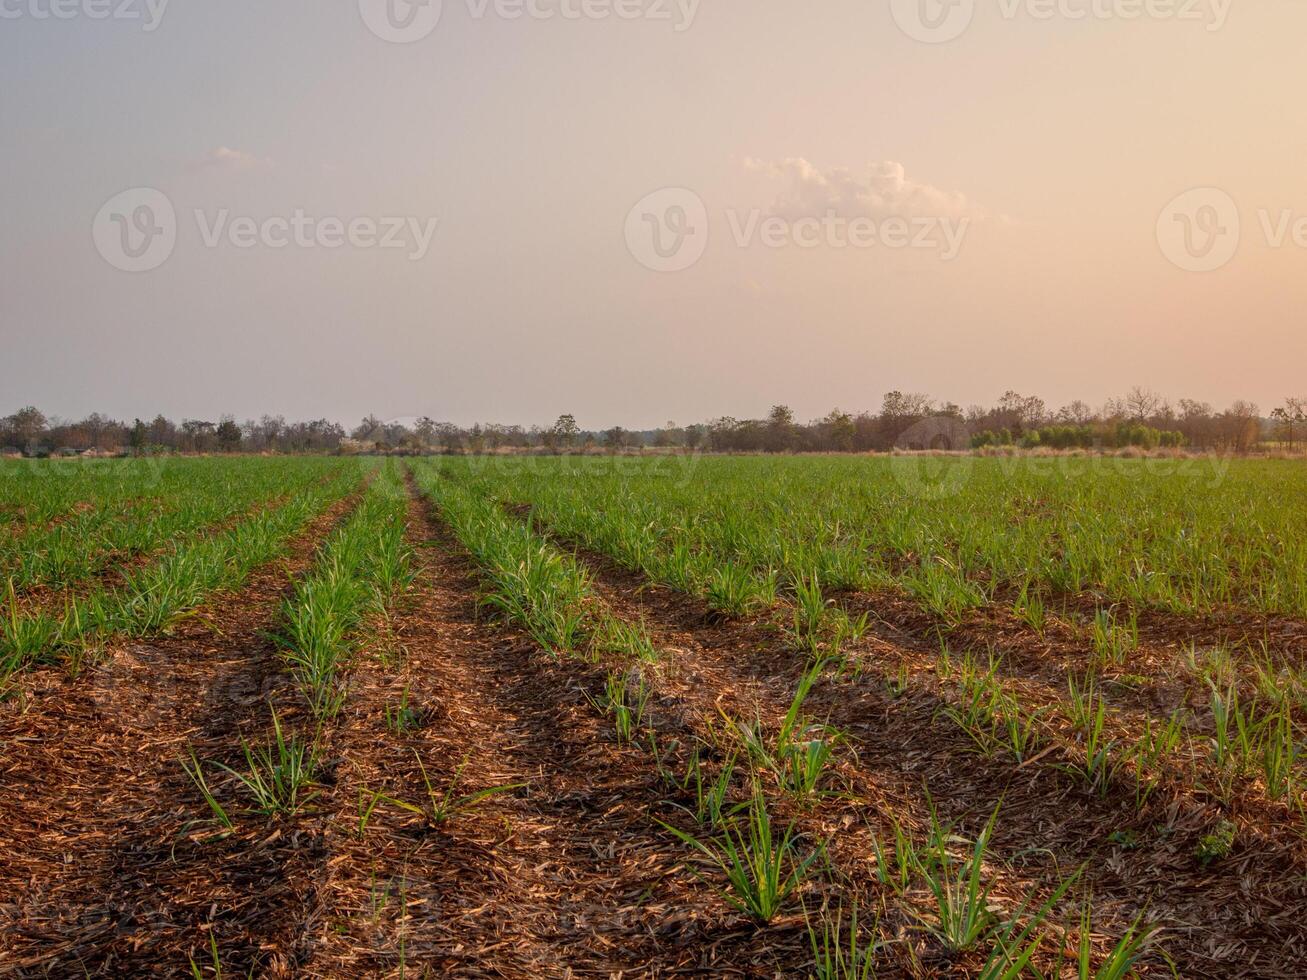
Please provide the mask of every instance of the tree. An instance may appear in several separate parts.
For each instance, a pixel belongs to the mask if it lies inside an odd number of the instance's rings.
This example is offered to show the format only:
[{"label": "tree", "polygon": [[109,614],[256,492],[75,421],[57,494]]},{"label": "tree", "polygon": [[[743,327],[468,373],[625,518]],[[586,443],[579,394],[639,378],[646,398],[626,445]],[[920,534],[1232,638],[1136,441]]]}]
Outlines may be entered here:
[{"label": "tree", "polygon": [[665,448],[683,444],[686,436],[685,431],[680,429],[674,421],[670,420],[662,427],[655,430],[653,443],[655,447]]},{"label": "tree", "polygon": [[251,441],[256,449],[272,449],[277,448],[286,428],[286,422],[283,416],[273,416],[265,414],[255,423],[250,426]]},{"label": "tree", "polygon": [[363,442],[375,442],[384,440],[385,423],[374,415],[370,414],[361,420],[360,424],[354,428],[350,434],[353,439]]},{"label": "tree", "polygon": [[1036,396],[1023,396],[1012,390],[1008,390],[999,401],[997,411],[1002,426],[1010,429],[1019,434],[1042,425],[1047,415],[1046,405],[1042,399]]},{"label": "tree", "polygon": [[1082,426],[1089,424],[1094,418],[1094,412],[1088,404],[1081,400],[1075,400],[1059,410],[1056,417],[1057,421],[1067,424]]},{"label": "tree", "polygon": [[1129,418],[1138,422],[1144,422],[1154,418],[1160,411],[1163,403],[1161,398],[1155,393],[1140,386],[1134,386],[1124,399],[1125,410]]},{"label": "tree", "polygon": [[794,442],[795,432],[794,413],[787,405],[776,405],[770,410],[767,421],[767,449],[771,452],[782,452],[791,449]]},{"label": "tree", "polygon": [[1279,434],[1286,440],[1289,451],[1293,449],[1295,428],[1300,428],[1307,423],[1307,399],[1288,398],[1284,405],[1273,410],[1270,417],[1276,422],[1279,429]]},{"label": "tree", "polygon": [[604,436],[605,446],[612,451],[619,451],[627,445],[629,438],[629,434],[622,426],[615,426],[605,431]]},{"label": "tree", "polygon": [[463,436],[461,431],[451,423],[443,422],[436,425],[436,437],[440,445],[449,453],[463,448]]},{"label": "tree", "polygon": [[825,431],[831,449],[838,452],[852,451],[855,433],[855,428],[850,414],[834,408],[825,418],[821,424]]},{"label": "tree", "polygon": [[177,449],[177,428],[172,421],[159,414],[152,421],[149,426],[149,443],[156,446],[165,446],[171,449]]},{"label": "tree", "polygon": [[424,450],[428,449],[432,446],[434,437],[436,432],[436,423],[430,417],[424,416],[417,420],[415,432],[420,447]]},{"label": "tree", "polygon": [[1260,412],[1256,404],[1238,399],[1221,417],[1222,427],[1225,444],[1240,453],[1246,453],[1252,449],[1260,437]]},{"label": "tree", "polygon": [[[906,425],[911,425],[934,412],[934,400],[923,393],[913,393],[905,394],[896,390],[886,393],[883,398],[881,415],[882,420],[899,430]],[[900,431],[893,431],[893,436],[897,437]]]},{"label": "tree", "polygon": [[732,417],[726,416],[708,422],[708,442],[710,450],[717,452],[728,451],[735,449],[736,435],[742,426],[738,420]]},{"label": "tree", "polygon": [[181,427],[187,438],[190,449],[196,452],[205,452],[209,447],[209,442],[215,428],[214,423],[202,420],[184,419]]},{"label": "tree", "polygon": [[1179,403],[1179,418],[1178,427],[1189,445],[1201,449],[1207,448],[1215,440],[1215,424],[1213,407],[1208,403],[1183,397]]},{"label": "tree", "polygon": [[226,452],[233,452],[239,448],[242,440],[242,431],[231,416],[223,416],[215,431],[216,438],[220,449]]},{"label": "tree", "polygon": [[562,448],[569,448],[581,431],[572,413],[567,413],[559,416],[551,431],[556,445]]},{"label": "tree", "polygon": [[47,417],[33,406],[26,406],[5,419],[4,427],[18,446],[24,450],[30,452],[35,450],[48,425]]},{"label": "tree", "polygon": [[134,455],[142,455],[148,443],[148,433],[144,422],[139,417],[134,419],[134,424],[130,433],[129,444]]},{"label": "tree", "polygon": [[84,431],[89,444],[88,448],[115,450],[120,445],[121,427],[118,422],[98,412],[93,412],[80,423],[80,428]]}]

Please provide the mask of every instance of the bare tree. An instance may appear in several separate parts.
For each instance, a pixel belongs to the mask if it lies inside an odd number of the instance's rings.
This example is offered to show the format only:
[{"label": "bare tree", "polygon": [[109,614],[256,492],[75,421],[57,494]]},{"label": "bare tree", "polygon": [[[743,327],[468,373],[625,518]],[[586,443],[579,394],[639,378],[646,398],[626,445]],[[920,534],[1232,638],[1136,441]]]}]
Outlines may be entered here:
[{"label": "bare tree", "polygon": [[1246,453],[1256,444],[1260,437],[1260,413],[1257,404],[1238,399],[1222,416],[1222,426],[1225,444],[1240,453]]},{"label": "bare tree", "polygon": [[1086,425],[1092,422],[1095,417],[1093,410],[1087,403],[1081,400],[1075,400],[1059,409],[1056,415],[1056,420],[1064,424],[1077,425]]},{"label": "bare tree", "polygon": [[1155,417],[1160,410],[1163,403],[1162,398],[1155,393],[1140,386],[1134,386],[1124,399],[1125,410],[1128,417],[1135,421],[1142,422],[1147,421]]}]

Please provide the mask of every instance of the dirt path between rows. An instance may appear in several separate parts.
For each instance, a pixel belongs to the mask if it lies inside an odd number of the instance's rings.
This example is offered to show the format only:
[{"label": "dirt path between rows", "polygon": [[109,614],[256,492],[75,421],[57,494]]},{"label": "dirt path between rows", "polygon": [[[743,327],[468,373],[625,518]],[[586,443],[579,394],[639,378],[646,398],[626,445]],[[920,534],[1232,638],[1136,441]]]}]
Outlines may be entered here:
[{"label": "dirt path between rows", "polygon": [[[1196,622],[1189,627],[1177,624],[1167,637],[1141,630],[1141,642],[1119,665],[1098,662],[1085,626],[1078,633],[1068,621],[1050,612],[1042,632],[1019,620],[1009,608],[995,603],[967,612],[958,622],[946,623],[904,596],[884,592],[836,593],[833,600],[851,616],[868,615],[873,633],[890,644],[930,655],[937,653],[942,637],[954,652],[973,650],[983,659],[992,654],[1001,658],[1000,675],[1064,698],[1069,678],[1082,682],[1087,675],[1098,675],[1100,692],[1121,718],[1139,729],[1146,719],[1163,724],[1177,708],[1189,711],[1194,732],[1211,731],[1211,692],[1200,675],[1185,662],[1190,651],[1201,665],[1204,654],[1233,641],[1255,650],[1263,638],[1246,632],[1235,639]],[[1229,656],[1225,669],[1238,674],[1247,698],[1256,697],[1255,667],[1248,656]],[[1267,653],[1291,665],[1297,656],[1286,647],[1274,647],[1268,639]]]},{"label": "dirt path between rows", "polygon": [[238,594],[217,595],[171,636],[115,645],[108,660],[75,682],[55,680],[23,713],[0,720],[0,961],[0,976],[177,976],[187,972],[190,953],[202,960],[211,930],[231,975],[242,975],[256,962],[262,975],[288,975],[314,903],[315,870],[322,861],[321,836],[290,825],[259,825],[218,840],[182,831],[210,813],[178,761],[192,746],[199,757],[235,763],[241,732],[261,740],[268,724],[268,703],[287,687],[282,666],[266,630],[274,627],[293,578],[311,566],[318,543],[356,506],[358,493],[331,506],[293,539],[287,557],[256,569]]},{"label": "dirt path between rows", "polygon": [[[996,662],[996,675],[1007,694],[1014,696],[1026,711],[1040,713],[1043,723],[1069,742],[1077,737],[1070,690],[1073,683],[1082,691],[1091,688],[1108,710],[1103,724],[1106,737],[1124,749],[1178,721],[1182,726],[1182,739],[1191,740],[1196,752],[1183,766],[1172,764],[1163,774],[1175,794],[1210,805],[1218,802],[1257,837],[1270,836],[1286,849],[1302,843],[1302,817],[1292,797],[1271,800],[1253,778],[1236,779],[1222,798],[1213,791],[1226,775],[1201,749],[1216,737],[1211,688],[1183,665],[1179,649],[1167,653],[1143,647],[1132,652],[1127,665],[1091,667],[1084,639],[1067,641],[1065,624],[1041,636],[1006,611],[992,607],[974,611],[961,623],[946,627],[908,600],[862,594],[833,600],[851,616],[868,615],[869,632],[849,650],[874,667],[879,676],[897,682],[901,676],[938,694],[948,685],[941,675],[941,644],[945,644],[954,663],[969,655],[980,670]],[[1246,677],[1242,695],[1245,706],[1263,697]],[[1307,849],[1297,848],[1298,859],[1307,867]],[[1290,708],[1291,714],[1299,720],[1304,712]]]},{"label": "dirt path between rows", "polygon": [[[396,612],[389,637],[354,674],[354,697],[338,739],[342,765],[323,922],[307,976],[557,977],[770,976],[800,970],[807,937],[794,925],[761,932],[747,925],[683,867],[686,849],[653,820],[676,818],[647,753],[617,744],[610,722],[586,699],[602,684],[602,673],[576,661],[557,661],[514,632],[478,616],[474,566],[423,500],[413,499],[408,520],[421,571],[408,601]],[[510,784],[526,785],[488,798],[438,827],[385,802],[376,809],[363,836],[357,834],[359,793],[379,790],[414,803],[425,795],[418,757],[440,793],[462,768],[459,794]],[[385,708],[397,712],[405,693],[415,725],[400,733],[386,725]]]},{"label": "dirt path between rows", "polygon": [[[1235,968],[1244,976],[1296,977],[1307,954],[1307,881],[1301,837],[1285,832],[1268,839],[1263,828],[1243,828],[1234,854],[1207,872],[1197,867],[1193,854],[1199,837],[1221,816],[1218,810],[1154,798],[1142,813],[1136,812],[1132,795],[1118,791],[1103,800],[1045,762],[1027,765],[979,756],[960,730],[936,717],[943,703],[929,691],[912,689],[895,697],[877,675],[869,674],[856,681],[819,682],[806,705],[812,717],[831,721],[848,736],[857,756],[842,767],[855,789],[847,811],[832,810],[824,817],[825,827],[845,827],[832,852],[850,867],[871,870],[866,838],[858,829],[871,810],[921,818],[927,807],[923,783],[942,816],[975,835],[1001,802],[996,849],[1010,856],[1019,875],[1046,880],[1085,864],[1084,882],[1093,889],[1099,929],[1122,933],[1134,916],[1143,910],[1168,928],[1164,944],[1184,976],[1226,976]],[[764,621],[720,622],[702,603],[626,571],[605,556],[567,545],[592,574],[593,588],[621,619],[644,622],[656,646],[672,658],[671,680],[679,694],[705,718],[718,714],[718,706],[775,724],[788,707],[805,662],[773,625]],[[1113,832],[1134,836],[1138,843],[1128,850],[1111,841]]]}]

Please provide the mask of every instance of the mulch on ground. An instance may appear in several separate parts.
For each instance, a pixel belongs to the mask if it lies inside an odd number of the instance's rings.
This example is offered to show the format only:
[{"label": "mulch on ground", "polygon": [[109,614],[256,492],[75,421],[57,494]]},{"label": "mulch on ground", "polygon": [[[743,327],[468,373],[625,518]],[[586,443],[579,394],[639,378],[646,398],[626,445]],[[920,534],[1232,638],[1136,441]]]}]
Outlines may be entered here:
[{"label": "mulch on ground", "polygon": [[[1195,861],[1196,844],[1227,814],[1212,801],[1159,792],[1139,811],[1132,793],[1119,786],[1103,798],[1047,762],[1024,765],[980,756],[962,732],[938,716],[944,704],[928,688],[893,693],[872,671],[857,680],[817,684],[808,702],[808,713],[843,730],[857,756],[843,767],[858,795],[876,804],[869,809],[912,823],[932,804],[944,819],[975,835],[1001,803],[995,850],[1010,857],[1019,876],[1048,883],[1084,865],[1083,881],[1106,918],[1097,925],[1120,934],[1140,911],[1167,928],[1163,944],[1184,976],[1226,976],[1236,967],[1246,976],[1296,977],[1307,954],[1307,854],[1301,834],[1285,820],[1277,826],[1240,825],[1238,845],[1229,858],[1205,870]],[[682,695],[712,711],[723,702],[748,718],[756,714],[774,725],[787,708],[806,662],[769,618],[724,621],[699,601],[656,584],[572,543],[568,545],[592,573],[594,588],[617,614],[630,621],[644,621],[657,646],[673,656]],[[845,858],[866,867],[865,840],[854,831]],[[866,818],[869,807],[854,807],[830,819]],[[878,637],[869,655],[887,642]]]},{"label": "mulch on ground", "polygon": [[267,825],[218,839],[194,824],[210,814],[179,762],[193,750],[201,758],[235,762],[241,732],[260,740],[267,728],[269,699],[283,697],[287,686],[269,631],[294,578],[310,566],[316,545],[356,505],[356,495],[331,507],[294,539],[287,557],[256,570],[238,594],[217,595],[170,636],[115,644],[101,661],[75,680],[52,668],[29,672],[23,697],[9,700],[0,726],[0,956],[0,972],[21,976],[77,975],[174,976],[187,972],[189,954],[202,959],[211,932],[230,957],[229,971],[240,976],[256,959],[265,975],[288,975],[309,914],[322,853],[319,833],[299,827]]},{"label": "mulch on ground", "polygon": [[[800,920],[763,932],[748,924],[683,867],[687,850],[655,820],[681,820],[645,751],[617,744],[611,724],[592,703],[604,674],[576,660],[556,660],[511,630],[486,621],[477,608],[475,571],[453,539],[415,499],[410,512],[410,530],[419,552],[420,573],[412,594],[397,610],[380,644],[355,671],[352,700],[335,746],[345,762],[331,839],[328,908],[307,974],[324,977],[398,975],[402,963],[410,975],[531,978],[546,977],[775,976],[801,972],[808,942]],[[420,758],[432,783],[441,791],[458,775],[458,795],[517,783],[436,827],[394,805],[381,803],[363,835],[357,834],[359,790],[367,800],[377,790],[414,802],[424,795]],[[386,724],[386,708],[396,715],[406,693],[415,724],[401,735]]]}]

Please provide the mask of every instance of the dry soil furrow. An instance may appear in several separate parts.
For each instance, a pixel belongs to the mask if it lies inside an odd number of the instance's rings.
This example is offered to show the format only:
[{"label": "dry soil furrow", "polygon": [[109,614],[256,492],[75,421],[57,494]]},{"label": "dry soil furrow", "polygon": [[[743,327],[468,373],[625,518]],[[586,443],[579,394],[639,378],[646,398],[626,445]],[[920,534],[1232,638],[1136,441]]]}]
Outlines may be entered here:
[{"label": "dry soil furrow", "polygon": [[[1226,976],[1235,963],[1250,976],[1294,976],[1307,951],[1307,922],[1300,913],[1307,905],[1301,839],[1290,833],[1272,841],[1256,827],[1243,827],[1234,853],[1214,870],[1199,869],[1193,855],[1199,839],[1222,816],[1216,808],[1154,798],[1140,814],[1131,795],[1118,789],[1105,800],[1046,762],[1023,766],[977,756],[964,734],[937,718],[942,702],[928,691],[910,691],[898,697],[864,678],[861,682],[818,683],[808,702],[809,714],[830,721],[846,733],[858,755],[853,769],[859,790],[902,814],[924,813],[923,783],[941,814],[974,834],[1001,802],[997,849],[1016,860],[1016,870],[1045,878],[1059,866],[1066,873],[1083,863],[1098,906],[1114,913],[1118,930],[1145,908],[1171,931],[1167,946],[1186,975]],[[803,657],[790,651],[774,625],[764,622],[716,623],[701,603],[624,571],[606,557],[580,550],[577,557],[591,570],[595,589],[619,617],[645,622],[657,647],[674,656],[681,694],[708,714],[729,703],[748,718],[755,710],[774,725],[787,708],[803,667]],[[1130,849],[1113,840],[1113,833],[1133,836]]]},{"label": "dry soil furrow", "polygon": [[[418,538],[421,570],[410,604],[394,618],[393,647],[404,651],[404,665],[376,663],[357,679],[360,684],[384,686],[384,696],[366,696],[368,711],[351,713],[342,732],[341,808],[333,827],[331,871],[326,890],[330,908],[309,972],[316,976],[398,975],[402,962],[409,975],[516,978],[701,975],[772,976],[802,964],[806,939],[794,923],[765,934],[749,928],[682,868],[686,849],[656,824],[655,816],[674,817],[648,755],[616,744],[610,725],[586,698],[602,677],[581,663],[555,661],[509,630],[496,628],[477,615],[475,572],[452,537],[415,500],[411,525]],[[440,792],[462,767],[460,794],[518,782],[524,787],[492,796],[436,828],[391,804],[380,804],[363,836],[357,835],[357,791],[381,790],[414,802],[424,795],[417,757]],[[376,711],[379,699],[398,705],[404,690],[421,723],[400,736]]]},{"label": "dry soil furrow", "polygon": [[[1224,775],[1204,750],[1215,731],[1211,689],[1176,663],[1159,664],[1155,651],[1148,652],[1158,673],[1144,678],[1130,674],[1140,663],[1133,659],[1129,667],[1086,673],[1088,663],[1075,670],[1038,636],[996,628],[988,633],[974,622],[940,633],[935,622],[920,612],[901,615],[903,603],[861,600],[842,604],[853,615],[871,613],[868,632],[859,643],[847,647],[889,682],[905,677],[936,692],[942,691],[941,642],[946,643],[954,665],[967,654],[983,669],[993,657],[997,665],[996,677],[1008,695],[1015,697],[1025,711],[1041,714],[1043,725],[1070,742],[1075,738],[1070,686],[1073,682],[1082,691],[1091,689],[1107,708],[1103,732],[1122,751],[1168,726],[1178,711],[1182,742],[1177,758],[1164,764],[1159,773],[1178,792],[1211,803]],[[1287,846],[1300,842],[1301,815],[1292,796],[1273,801],[1252,778],[1239,778],[1220,800],[1258,835],[1268,834]],[[1049,665],[1041,664],[1037,652],[1042,644],[1048,651]],[[1246,694],[1245,705],[1257,695]]]},{"label": "dry soil furrow", "polygon": [[170,636],[122,645],[88,675],[40,698],[25,714],[7,720],[0,776],[0,881],[0,975],[176,975],[187,971],[187,953],[201,954],[212,929],[235,974],[257,961],[266,974],[285,974],[311,904],[312,870],[320,856],[319,835],[294,826],[263,826],[215,840],[183,832],[189,823],[210,815],[178,761],[193,746],[198,756],[232,761],[238,732],[261,738],[267,723],[267,700],[285,687],[280,661],[268,636],[293,577],[311,566],[317,544],[356,505],[357,494],[330,507],[293,541],[288,557],[257,569],[239,594],[216,596],[202,614]]},{"label": "dry soil furrow", "polygon": [[[1176,709],[1187,709],[1198,733],[1211,730],[1211,691],[1203,679],[1186,664],[1186,650],[1191,646],[1200,653],[1217,645],[1203,629],[1173,633],[1167,638],[1146,635],[1141,628],[1141,643],[1118,664],[1097,662],[1086,626],[1078,632],[1050,612],[1042,634],[1019,620],[1009,610],[994,605],[969,612],[957,623],[945,623],[902,596],[883,593],[849,593],[837,597],[838,604],[853,617],[868,614],[874,634],[891,644],[930,654],[937,653],[942,637],[954,652],[973,650],[983,659],[991,653],[1001,658],[1000,673],[1029,685],[1042,686],[1054,696],[1064,696],[1069,678],[1081,682],[1092,673],[1100,678],[1099,690],[1120,717],[1139,730],[1146,720],[1164,724]],[[1226,669],[1240,672],[1241,686],[1250,699],[1256,695],[1255,671],[1239,657],[1231,657]],[[1284,650],[1269,646],[1272,655],[1289,656]],[[1241,642],[1255,642],[1248,635]]]}]

